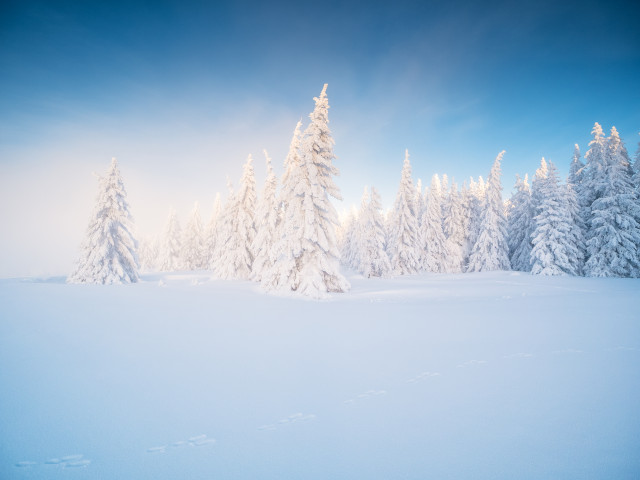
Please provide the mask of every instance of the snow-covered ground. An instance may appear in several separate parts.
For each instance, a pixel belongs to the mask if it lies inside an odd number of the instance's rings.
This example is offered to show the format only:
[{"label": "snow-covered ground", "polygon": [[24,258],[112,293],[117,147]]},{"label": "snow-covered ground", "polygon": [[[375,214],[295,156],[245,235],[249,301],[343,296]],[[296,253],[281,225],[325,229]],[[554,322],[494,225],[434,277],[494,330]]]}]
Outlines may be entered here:
[{"label": "snow-covered ground", "polygon": [[352,292],[321,301],[268,296],[253,283],[210,281],[206,274],[145,275],[141,284],[118,286],[66,285],[63,279],[1,280],[0,289],[0,479],[417,479],[640,479],[640,279],[549,278],[504,272],[460,275],[426,275],[375,281],[351,276]]}]

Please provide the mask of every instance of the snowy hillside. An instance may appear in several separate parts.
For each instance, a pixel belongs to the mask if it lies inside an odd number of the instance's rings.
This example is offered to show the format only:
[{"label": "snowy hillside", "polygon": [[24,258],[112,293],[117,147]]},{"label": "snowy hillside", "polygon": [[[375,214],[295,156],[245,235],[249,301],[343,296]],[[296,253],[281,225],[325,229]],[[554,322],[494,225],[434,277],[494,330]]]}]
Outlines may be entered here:
[{"label": "snowy hillside", "polygon": [[238,281],[210,281],[206,273],[143,276],[139,284],[107,286],[64,284],[64,279],[0,280],[0,475],[1,479],[323,479],[636,479],[640,474],[640,374],[640,316],[637,311],[640,280],[534,276],[513,272],[409,276],[384,280],[349,276],[352,291],[319,301],[264,295],[257,284]]}]

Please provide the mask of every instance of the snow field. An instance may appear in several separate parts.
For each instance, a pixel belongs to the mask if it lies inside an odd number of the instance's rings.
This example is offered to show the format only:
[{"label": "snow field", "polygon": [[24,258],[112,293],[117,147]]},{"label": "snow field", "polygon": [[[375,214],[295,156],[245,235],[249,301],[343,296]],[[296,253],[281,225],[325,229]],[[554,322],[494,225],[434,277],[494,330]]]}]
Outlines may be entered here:
[{"label": "snow field", "polygon": [[[424,275],[374,281],[351,275],[352,292],[320,301],[264,295],[255,283],[207,280],[206,273],[145,276],[140,284],[103,287],[35,281],[0,281],[0,383],[5,394],[0,397],[0,478],[189,478],[193,479],[360,478],[636,478],[640,468],[638,451],[640,331],[636,312],[638,279],[546,278],[508,272],[455,275]],[[46,464],[47,459],[59,459],[67,464]],[[83,452],[74,460],[64,452]]]}]

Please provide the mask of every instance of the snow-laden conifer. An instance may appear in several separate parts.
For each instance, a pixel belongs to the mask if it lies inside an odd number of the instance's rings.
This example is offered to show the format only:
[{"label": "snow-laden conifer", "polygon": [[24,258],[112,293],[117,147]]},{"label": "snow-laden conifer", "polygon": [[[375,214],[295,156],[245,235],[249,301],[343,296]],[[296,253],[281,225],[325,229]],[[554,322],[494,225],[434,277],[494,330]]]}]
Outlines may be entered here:
[{"label": "snow-laden conifer", "polygon": [[175,209],[171,208],[168,217],[163,233],[160,248],[160,271],[173,271],[180,270],[183,266],[182,261],[181,250],[182,240],[181,229]]},{"label": "snow-laden conifer", "polygon": [[467,201],[468,215],[468,219],[467,242],[465,252],[465,259],[466,271],[468,271],[471,254],[478,238],[482,225],[482,221],[484,214],[484,209],[486,202],[486,185],[481,175],[477,182],[472,178],[470,178]]},{"label": "snow-laden conifer", "polygon": [[571,227],[570,230],[570,240],[576,247],[578,251],[576,258],[571,260],[575,262],[576,275],[582,275],[586,256],[586,245],[585,241],[586,229],[585,229],[578,197],[573,185],[568,182],[562,187],[562,192],[564,196],[564,203],[569,215]]},{"label": "snow-laden conifer", "polygon": [[236,195],[231,181],[227,175],[226,181],[227,193],[227,197],[221,209],[217,222],[215,246],[210,260],[209,267],[213,272],[215,277],[222,278],[226,278],[228,269],[225,264],[227,258],[225,255],[226,245],[232,239],[235,226],[233,222],[234,217],[237,216],[237,206]]},{"label": "snow-laden conifer", "polygon": [[391,271],[391,267],[388,256],[385,249],[385,239],[384,220],[381,213],[381,202],[380,197],[376,189],[372,186],[370,196],[365,192],[363,199],[363,206],[358,221],[360,225],[360,233],[358,242],[359,250],[359,266],[358,271],[366,277],[386,277],[390,275]]},{"label": "snow-laden conifer", "polygon": [[357,260],[358,250],[357,237],[359,225],[357,220],[358,216],[357,210],[353,207],[346,216],[341,227],[342,233],[339,247],[340,249],[340,258],[341,264],[347,267],[357,269]]},{"label": "snow-laden conifer", "polygon": [[393,210],[391,213],[388,250],[390,258],[392,270],[395,275],[416,274],[420,268],[420,262],[418,252],[419,237],[418,222],[415,203],[415,191],[411,176],[411,167],[407,149],[405,156],[400,183]]},{"label": "snow-laden conifer", "polygon": [[182,264],[184,269],[189,270],[196,270],[206,268],[204,237],[198,202],[195,202],[194,206],[186,225],[183,234],[183,240],[181,248]]},{"label": "snow-laden conifer", "polygon": [[276,230],[276,237],[272,252],[274,260],[273,266],[262,274],[261,285],[267,291],[292,289],[297,283],[297,257],[300,253],[301,245],[300,238],[302,230],[299,220],[302,207],[301,197],[296,194],[297,187],[302,181],[302,174],[300,152],[302,122],[300,120],[295,127],[287,156],[284,162],[284,173],[282,179],[280,193],[278,197],[279,219]]},{"label": "snow-laden conifer", "polygon": [[441,187],[438,175],[437,174],[432,177],[431,184],[427,193],[427,199],[420,226],[419,240],[421,264],[422,269],[427,272],[438,273],[445,273],[447,270],[447,266],[449,254],[446,239],[442,226],[442,214]]},{"label": "snow-laden conifer", "polygon": [[464,236],[464,240],[462,250],[462,271],[465,272],[468,266],[468,261],[473,245],[471,241],[472,216],[473,214],[473,195],[466,181],[464,181],[460,193],[460,201],[462,209],[462,216]]},{"label": "snow-laden conifer", "polygon": [[215,197],[211,216],[204,231],[204,259],[205,263],[204,268],[211,268],[218,238],[218,231],[222,210],[220,194],[218,191]]},{"label": "snow-laden conifer", "polygon": [[464,207],[462,201],[462,194],[458,191],[458,187],[455,181],[452,181],[450,190],[445,207],[443,229],[447,241],[448,261],[448,265],[447,270],[453,273],[458,273],[463,271],[465,237],[466,233]]},{"label": "snow-laden conifer", "polygon": [[107,174],[99,179],[98,192],[96,202],[82,247],[82,253],[74,272],[67,280],[71,283],[114,284],[138,282],[139,277],[138,272],[139,268],[137,254],[137,242],[133,234],[133,222],[130,213],[125,188],[115,158],[113,158]]},{"label": "snow-laden conifer", "polygon": [[639,198],[640,196],[640,142],[638,142],[638,146],[636,151],[635,158],[633,166],[634,176],[633,174],[633,179]]},{"label": "snow-laden conifer", "polygon": [[504,152],[503,150],[495,159],[486,185],[484,206],[480,230],[469,259],[468,271],[475,272],[501,270],[509,270],[508,250],[506,228],[506,221],[504,217],[504,207],[501,196],[501,163]]},{"label": "snow-laden conifer", "polygon": [[159,268],[159,239],[157,237],[146,237],[141,239],[139,243],[138,256],[141,270],[146,271],[152,271]]},{"label": "snow-laden conifer", "polygon": [[266,150],[264,150],[266,161],[267,174],[264,185],[261,198],[256,211],[256,233],[252,248],[255,253],[255,257],[252,268],[251,276],[252,280],[260,282],[264,273],[270,270],[273,266],[275,259],[273,256],[279,218],[279,214],[276,195],[277,183],[277,179],[273,171],[270,158]]},{"label": "snow-laden conifer", "polygon": [[252,247],[255,236],[255,225],[254,221],[256,197],[254,172],[252,162],[252,156],[249,155],[243,167],[243,171],[238,190],[235,194],[231,194],[224,216],[224,224],[221,230],[222,236],[220,240],[221,245],[219,250],[220,256],[215,272],[218,277],[224,279],[249,279],[254,258]]},{"label": "snow-laden conifer", "polygon": [[[283,235],[294,235],[282,259],[280,274],[277,278],[275,285],[278,290],[291,291],[313,297],[323,297],[329,292],[345,292],[351,287],[339,270],[339,253],[336,239],[337,213],[329,197],[341,199],[339,190],[333,179],[339,172],[334,165],[333,140],[329,127],[328,111],[329,107],[325,84],[319,97],[314,97],[315,107],[310,116],[310,123],[303,135],[299,153],[299,163],[291,167],[300,171],[295,173],[298,181],[293,188],[292,198],[287,198],[284,216],[289,218],[286,222],[291,231],[285,231]],[[274,277],[269,275],[270,284]]]},{"label": "snow-laden conifer", "polygon": [[588,260],[585,265],[585,274],[589,276],[602,277],[637,277],[640,273],[640,202],[632,178],[632,170],[626,149],[616,130],[613,126],[605,152],[602,179],[599,183],[598,195],[591,206],[591,221],[587,245]]},{"label": "snow-laden conifer", "polygon": [[578,144],[574,144],[574,151],[571,164],[569,172],[568,183],[571,184],[576,192],[580,189],[578,186],[582,184],[584,178],[585,172],[585,166],[581,159],[580,150]]},{"label": "snow-laden conifer", "polygon": [[507,220],[507,234],[509,249],[509,256],[511,267],[514,270],[527,272],[531,270],[530,256],[532,247],[531,238],[534,228],[534,217],[535,215],[532,203],[531,190],[528,181],[528,177],[526,174],[524,180],[517,176],[515,191],[510,201],[511,206]]},{"label": "snow-laden conifer", "polygon": [[582,216],[587,233],[590,237],[591,223],[591,206],[596,199],[602,196],[605,186],[605,158],[606,140],[601,125],[596,122],[592,130],[593,139],[589,142],[589,148],[585,155],[585,165],[579,188],[575,188],[582,211]]},{"label": "snow-laden conifer", "polygon": [[531,273],[535,275],[579,275],[579,259],[581,254],[572,236],[572,219],[566,204],[566,196],[563,188],[559,183],[556,167],[550,161],[544,175],[536,176],[535,184],[541,202],[536,205],[535,228],[532,235],[531,265]]}]

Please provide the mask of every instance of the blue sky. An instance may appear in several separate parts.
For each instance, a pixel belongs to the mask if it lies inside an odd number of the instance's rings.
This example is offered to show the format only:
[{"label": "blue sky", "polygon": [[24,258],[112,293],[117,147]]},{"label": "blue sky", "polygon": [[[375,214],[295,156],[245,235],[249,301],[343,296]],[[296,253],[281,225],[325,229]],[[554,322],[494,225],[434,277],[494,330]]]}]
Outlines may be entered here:
[{"label": "blue sky", "polygon": [[97,185],[91,172],[105,172],[112,156],[118,157],[141,235],[160,231],[170,206],[176,207],[184,220],[196,199],[207,218],[216,191],[224,192],[227,174],[236,183],[247,155],[253,153],[259,185],[264,173],[262,149],[267,148],[279,173],[296,121],[307,116],[324,82],[329,84],[330,117],[341,176],[337,180],[345,198],[338,210],[358,203],[364,184],[379,188],[387,207],[394,201],[405,147],[410,151],[415,177],[427,182],[434,173],[445,173],[460,180],[487,174],[496,155],[505,148],[503,185],[509,193],[516,173],[533,173],[542,155],[556,163],[565,174],[576,141],[585,152],[593,123],[598,120],[606,130],[615,124],[632,153],[636,151],[640,128],[640,8],[636,2],[560,2],[543,0],[535,2],[227,2],[54,2],[4,1],[0,7],[0,160],[1,220],[6,227],[1,238],[0,276],[67,272],[83,235]]}]

